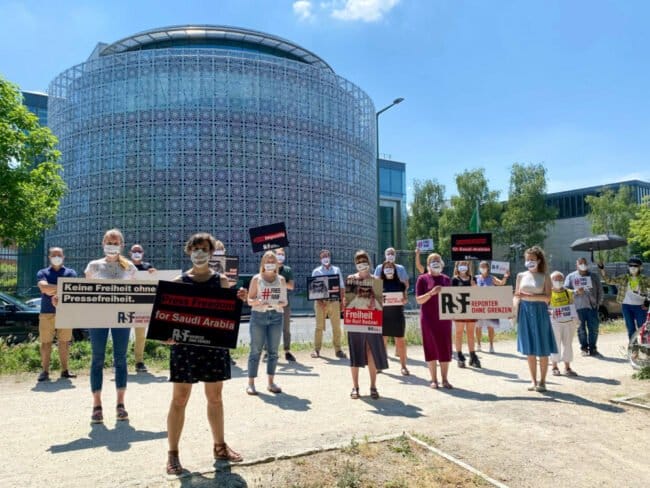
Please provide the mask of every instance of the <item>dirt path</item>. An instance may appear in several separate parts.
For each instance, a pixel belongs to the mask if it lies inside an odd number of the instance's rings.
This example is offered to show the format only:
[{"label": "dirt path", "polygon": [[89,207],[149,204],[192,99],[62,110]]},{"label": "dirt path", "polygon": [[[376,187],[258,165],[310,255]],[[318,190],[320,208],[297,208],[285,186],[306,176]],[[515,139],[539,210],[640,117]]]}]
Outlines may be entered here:
[{"label": "dirt path", "polygon": [[[497,343],[498,354],[481,354],[484,368],[479,371],[452,366],[450,379],[456,388],[450,391],[428,389],[427,372],[419,346],[409,349],[411,377],[401,377],[395,360],[377,382],[382,399],[376,401],[369,399],[367,372],[361,372],[362,400],[352,401],[348,396],[351,385],[347,361],[309,358],[307,353],[299,354],[296,367],[281,362],[276,379],[286,393],[276,396],[264,393],[257,397],[245,396],[245,372],[236,367],[235,378],[224,386],[227,441],[249,460],[284,453],[292,453],[357,438],[407,431],[428,435],[435,445],[510,486],[646,486],[650,471],[646,456],[637,454],[650,434],[648,412],[610,404],[609,398],[649,391],[650,383],[631,380],[631,369],[620,356],[621,334],[602,335],[599,344],[605,359],[576,358],[577,379],[549,377],[549,394],[527,392],[527,363],[516,354],[514,342]],[[35,376],[0,377],[0,430],[3,439],[0,454],[0,487],[170,486],[163,469],[167,450],[165,424],[170,391],[165,371],[150,375],[130,375],[127,405],[131,419],[129,423],[116,423],[110,406],[116,401],[112,382],[108,380],[104,394],[106,424],[102,426],[89,427],[90,399],[88,376],[82,376],[72,383],[60,381],[35,386]],[[181,449],[182,462],[191,471],[212,470],[210,435],[206,419],[202,388],[198,384],[190,401]]]}]

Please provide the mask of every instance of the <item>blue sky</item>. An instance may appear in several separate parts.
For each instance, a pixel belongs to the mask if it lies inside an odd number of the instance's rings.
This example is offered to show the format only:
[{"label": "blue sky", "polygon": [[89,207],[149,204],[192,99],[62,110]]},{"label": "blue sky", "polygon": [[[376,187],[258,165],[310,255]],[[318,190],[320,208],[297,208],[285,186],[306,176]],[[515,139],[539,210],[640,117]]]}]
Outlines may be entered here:
[{"label": "blue sky", "polygon": [[86,59],[98,41],[111,42],[140,31],[159,26],[189,23],[227,24],[251,28],[286,37],[323,57],[339,74],[360,86],[372,97],[378,110],[399,96],[407,100],[380,116],[380,152],[407,163],[408,185],[415,178],[434,178],[446,185],[448,196],[455,192],[454,175],[466,169],[484,167],[491,186],[507,197],[509,169],[513,162],[545,164],[549,172],[550,192],[635,178],[650,180],[647,156],[650,152],[650,71],[647,23],[650,18],[650,1],[563,0],[525,1],[449,0],[185,0],[181,2],[153,1],[0,1],[0,74],[27,90],[45,91],[51,79],[63,70]]}]

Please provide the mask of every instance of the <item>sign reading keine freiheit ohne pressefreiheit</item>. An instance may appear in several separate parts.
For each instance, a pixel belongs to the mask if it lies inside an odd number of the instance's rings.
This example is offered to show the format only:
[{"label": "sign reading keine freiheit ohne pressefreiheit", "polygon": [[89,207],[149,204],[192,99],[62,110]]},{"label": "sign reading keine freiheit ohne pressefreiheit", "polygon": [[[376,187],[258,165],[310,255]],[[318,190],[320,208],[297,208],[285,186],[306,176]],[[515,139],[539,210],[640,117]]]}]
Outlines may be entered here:
[{"label": "sign reading keine freiheit ohne pressefreiheit", "polygon": [[485,287],[442,287],[440,293],[438,302],[440,318],[444,320],[453,320],[494,319],[511,318],[513,314],[513,289],[509,286],[489,286]]},{"label": "sign reading keine freiheit ohne pressefreiheit", "polygon": [[57,287],[58,304],[56,308],[56,328],[114,328],[147,327],[157,289],[158,281],[92,279],[83,278],[63,278],[58,280]]}]

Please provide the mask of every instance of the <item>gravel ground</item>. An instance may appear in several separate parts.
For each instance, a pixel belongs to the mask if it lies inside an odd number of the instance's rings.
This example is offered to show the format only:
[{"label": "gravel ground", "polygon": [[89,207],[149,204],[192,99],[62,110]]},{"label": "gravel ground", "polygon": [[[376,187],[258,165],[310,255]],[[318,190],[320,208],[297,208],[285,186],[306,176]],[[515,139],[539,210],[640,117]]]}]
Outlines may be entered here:
[{"label": "gravel ground", "polygon": [[[650,383],[631,380],[632,370],[621,356],[624,334],[608,334],[598,340],[603,359],[577,357],[574,363],[579,378],[549,377],[547,394],[528,392],[527,362],[517,354],[514,342],[497,342],[497,354],[482,353],[483,370],[459,370],[454,363],[449,374],[454,390],[433,390],[428,387],[428,374],[420,347],[409,348],[411,377],[401,377],[398,362],[393,360],[377,382],[382,399],[370,400],[367,372],[361,371],[361,400],[349,400],[351,384],[348,361],[335,359],[332,351],[323,351],[326,357],[312,360],[307,353],[297,353],[298,364],[280,363],[276,380],[286,392],[277,396],[263,392],[257,398],[245,395],[245,360],[240,360],[224,390],[227,441],[249,461],[281,454],[290,454],[360,438],[408,431],[428,435],[436,446],[511,486],[645,486],[650,476],[650,464],[638,448],[647,444],[649,412],[612,404],[610,398],[648,392]],[[3,438],[0,453],[0,487],[40,487],[191,486],[187,480],[171,482],[163,472],[166,459],[166,414],[171,391],[165,371],[130,376],[126,403],[131,422],[116,422],[111,407],[116,400],[110,371],[106,371],[104,396],[105,424],[90,427],[91,399],[87,373],[74,380],[37,384],[34,375],[0,377],[0,430]],[[207,472],[215,469],[211,456],[211,443],[201,385],[197,385],[189,404],[180,455],[186,469]],[[244,481],[251,487],[257,483],[252,479]],[[264,377],[259,377],[258,388],[264,385]]]}]

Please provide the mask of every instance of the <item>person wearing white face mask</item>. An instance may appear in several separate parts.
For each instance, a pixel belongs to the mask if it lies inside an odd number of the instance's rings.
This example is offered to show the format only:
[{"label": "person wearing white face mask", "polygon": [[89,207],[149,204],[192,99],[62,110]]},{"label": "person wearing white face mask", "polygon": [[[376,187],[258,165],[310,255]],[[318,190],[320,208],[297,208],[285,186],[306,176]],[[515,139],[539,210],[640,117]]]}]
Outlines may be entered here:
[{"label": "person wearing white face mask", "polygon": [[341,310],[345,305],[345,283],[341,271],[338,267],[331,264],[331,255],[329,250],[324,249],[319,252],[321,265],[312,271],[312,277],[319,276],[329,276],[338,275],[340,284],[340,299],[320,300],[316,300],[314,305],[316,322],[314,344],[314,350],[311,354],[311,358],[319,358],[322,344],[322,338],[325,327],[327,317],[329,317],[332,329],[333,343],[335,350],[336,357],[340,359],[345,359],[346,355],[342,350],[341,337]]},{"label": "person wearing white face mask", "polygon": [[[116,414],[117,420],[128,420],[128,414],[125,409],[124,402],[127,380],[127,351],[130,333],[130,328],[91,328],[89,331],[92,353],[90,379],[93,398],[93,411],[91,417],[91,423],[103,423],[102,401],[101,397],[103,382],[103,372],[106,348],[109,332],[111,333],[113,345],[113,360],[115,371],[115,384],[117,392],[117,399]],[[134,279],[137,269],[134,265],[121,254],[124,247],[124,237],[119,229],[111,229],[105,233],[102,243],[105,257],[90,262],[85,269],[85,278],[98,279]]]},{"label": "person wearing white face mask", "polygon": [[650,294],[650,278],[642,274],[642,260],[636,257],[633,257],[628,260],[628,273],[613,277],[607,275],[603,262],[599,262],[600,273],[605,281],[618,285],[617,302],[621,304],[622,311],[629,339],[635,334],[636,330],[642,326],[645,321],[648,308],[647,303],[647,298]]},{"label": "person wearing white face mask", "polygon": [[402,299],[400,303],[394,303],[390,305],[384,302],[383,311],[383,319],[382,334],[384,338],[384,345],[386,346],[388,337],[394,337],[397,355],[400,359],[401,367],[401,373],[404,377],[410,375],[406,362],[407,360],[407,351],[405,337],[405,324],[404,305],[408,302],[406,285],[398,279],[396,266],[393,262],[385,261],[382,266],[380,278],[383,282],[383,290],[384,294],[389,293],[395,295],[399,293]]},{"label": "person wearing white face mask", "polygon": [[[136,372],[141,373],[145,373],[148,371],[144,361],[144,353],[146,338],[146,333],[147,329],[144,327],[137,327],[134,332],[135,336],[134,346],[135,366]],[[131,247],[130,254],[131,260],[138,271],[148,271],[148,273],[155,273],[157,270],[150,263],[143,260],[144,256],[144,248],[139,244],[135,244]]]},{"label": "person wearing white face mask", "polygon": [[69,346],[72,339],[72,329],[61,328],[55,329],[55,320],[56,308],[52,301],[56,295],[58,278],[78,277],[76,271],[63,265],[65,257],[61,247],[51,247],[48,252],[49,267],[39,270],[37,274],[37,285],[41,293],[41,308],[39,316],[39,336],[42,370],[38,377],[38,382],[49,380],[49,371],[52,347],[55,336],[58,340],[58,346],[61,365],[61,377],[69,379],[77,377],[68,370]]},{"label": "person wearing white face mask", "polygon": [[[398,279],[404,284],[407,290],[409,286],[409,277],[405,267],[395,262],[396,256],[396,250],[392,247],[390,247],[385,250],[385,262],[389,262],[393,264],[396,270]],[[380,278],[384,264],[377,265],[374,271],[374,276]]]},{"label": "person wearing white face mask", "polygon": [[[479,265],[480,274],[476,275],[475,279],[477,286],[502,286],[506,284],[510,274],[507,270],[501,280],[490,274],[490,264],[486,261],[481,261]],[[494,354],[494,347],[495,327],[499,325],[499,319],[480,319],[477,323],[476,330],[477,350],[481,352],[482,327],[487,325],[489,345],[489,352]]]},{"label": "person wearing white face mask", "polygon": [[[470,359],[469,363],[471,367],[481,368],[481,364],[475,350],[475,330],[476,320],[454,320],[455,330],[455,344],[457,361],[459,368],[465,368],[465,357],[462,351],[462,344],[463,332],[466,331]],[[477,286],[472,274],[471,261],[459,261],[455,263],[452,281],[452,286]]]},{"label": "person wearing white face mask", "polygon": [[[548,371],[549,355],[558,352],[550,321],[547,305],[550,300],[552,285],[549,276],[546,271],[546,262],[543,250],[537,246],[525,250],[525,263],[528,270],[517,275],[514,296],[519,302],[517,317],[517,349],[521,354],[526,355],[532,382],[528,389],[530,391],[546,392],[546,376]],[[540,380],[537,382],[537,365],[538,359],[540,366]]]},{"label": "person wearing white face mask", "polygon": [[266,345],[268,354],[267,365],[267,371],[268,381],[267,390],[273,393],[281,393],[282,389],[273,382],[278,360],[278,349],[283,327],[283,310],[287,303],[287,288],[285,279],[279,274],[277,257],[273,251],[266,251],[261,260],[259,273],[251,279],[248,295],[248,303],[252,308],[250,322],[250,352],[248,360],[248,385],[246,391],[249,395],[256,395],[255,380],[257,374],[263,346]]},{"label": "person wearing white face mask", "polygon": [[566,376],[574,377],[578,374],[571,368],[570,363],[573,359],[573,354],[572,343],[575,336],[576,325],[574,315],[576,314],[571,310],[574,303],[574,293],[564,287],[564,277],[562,273],[558,271],[554,271],[551,275],[552,289],[549,307],[549,312],[556,343],[558,349],[558,353],[551,354],[552,373],[555,377],[561,375],[558,365],[560,361],[564,362]]},{"label": "person wearing white face mask", "polygon": [[603,299],[603,293],[600,279],[597,273],[590,272],[587,259],[581,256],[576,262],[576,266],[577,270],[567,275],[564,283],[564,287],[574,291],[575,306],[578,314],[579,320],[578,336],[581,348],[581,352],[583,356],[590,356],[597,357],[601,356],[597,349],[597,342],[599,327],[598,309]]}]

